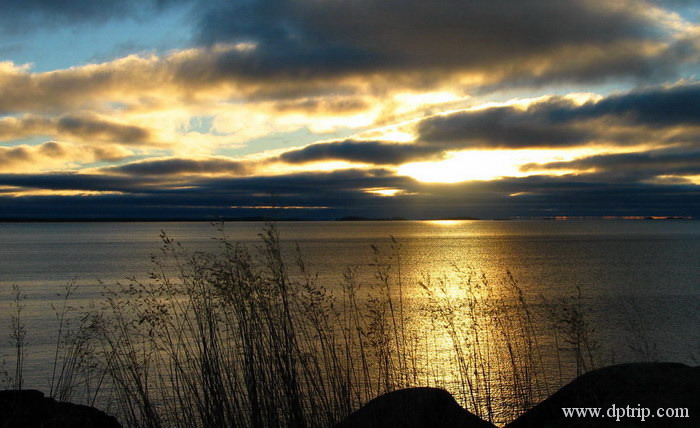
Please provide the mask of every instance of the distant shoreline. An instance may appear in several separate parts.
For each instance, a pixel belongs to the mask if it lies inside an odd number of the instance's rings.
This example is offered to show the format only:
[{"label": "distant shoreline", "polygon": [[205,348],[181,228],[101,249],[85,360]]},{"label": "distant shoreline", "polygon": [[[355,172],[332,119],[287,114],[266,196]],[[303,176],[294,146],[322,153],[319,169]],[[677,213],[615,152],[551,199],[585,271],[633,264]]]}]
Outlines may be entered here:
[{"label": "distant shoreline", "polygon": [[511,221],[534,220],[565,221],[598,220],[631,220],[635,221],[644,220],[679,220],[692,221],[698,219],[688,216],[565,216],[535,217],[489,218],[461,217],[431,218],[375,218],[350,216],[352,217],[310,219],[302,218],[277,218],[255,217],[211,218],[0,218],[0,223],[138,223],[152,223],[191,222],[264,222],[268,221],[281,222],[310,222],[321,221],[334,222],[407,221]]}]

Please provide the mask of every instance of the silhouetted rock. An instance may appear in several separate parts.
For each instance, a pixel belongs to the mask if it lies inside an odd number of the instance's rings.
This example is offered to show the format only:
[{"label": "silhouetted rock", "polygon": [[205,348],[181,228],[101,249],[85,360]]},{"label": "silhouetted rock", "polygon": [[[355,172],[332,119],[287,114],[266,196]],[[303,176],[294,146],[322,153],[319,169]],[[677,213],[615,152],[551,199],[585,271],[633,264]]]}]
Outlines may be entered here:
[{"label": "silhouetted rock", "polygon": [[434,428],[494,428],[494,425],[487,422],[463,409],[447,391],[435,388],[409,388],[388,393],[375,398],[349,416],[342,422],[338,424],[336,428]]},{"label": "silhouetted rock", "polygon": [[65,427],[78,428],[122,428],[117,420],[101,411],[92,407],[57,401],[51,398],[46,398],[42,392],[34,390],[8,390],[0,392],[0,428],[61,428]]},{"label": "silhouetted rock", "polygon": [[[505,428],[606,427],[645,427],[700,427],[700,367],[689,367],[683,364],[669,363],[639,363],[611,366],[589,372],[577,378],[511,423]],[[562,408],[601,408],[601,417],[565,417]],[[658,408],[667,409],[688,408],[689,418],[659,417],[655,414]],[[648,415],[642,423],[640,412],[642,408],[648,408],[654,416]],[[616,422],[616,412],[635,413],[633,417],[622,417]]]}]

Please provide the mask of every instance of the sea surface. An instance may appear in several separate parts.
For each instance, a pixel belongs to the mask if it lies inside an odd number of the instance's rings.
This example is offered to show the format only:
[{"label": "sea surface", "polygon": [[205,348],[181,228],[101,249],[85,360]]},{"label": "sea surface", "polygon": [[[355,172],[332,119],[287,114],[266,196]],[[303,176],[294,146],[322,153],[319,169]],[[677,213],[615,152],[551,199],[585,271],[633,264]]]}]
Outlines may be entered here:
[{"label": "sea surface", "polygon": [[[626,331],[620,317],[632,310],[644,324],[646,339],[654,346],[656,358],[698,365],[700,349],[700,221],[642,221],[605,220],[543,221],[376,221],[348,222],[277,222],[286,258],[294,260],[297,246],[310,271],[318,273],[318,280],[330,289],[338,288],[347,269],[357,269],[359,282],[372,281],[376,258],[393,258],[411,299],[424,298],[417,283],[429,277],[436,281],[456,281],[461,272],[472,271],[484,275],[497,285],[510,273],[529,299],[552,301],[581,292],[590,308],[591,322],[606,359],[613,362],[636,359],[630,348],[630,331]],[[160,254],[162,232],[192,251],[215,251],[223,234],[215,226],[205,222],[165,223],[0,223],[0,355],[7,360],[5,369],[11,373],[13,357],[10,336],[10,319],[13,312],[13,284],[27,297],[22,299],[27,346],[25,385],[46,390],[55,343],[56,317],[53,307],[59,306],[66,283],[78,284],[71,305],[87,307],[101,298],[101,290],[133,277],[146,281],[152,268],[151,255]],[[254,222],[230,222],[222,226],[227,239],[256,248],[265,224]]]}]

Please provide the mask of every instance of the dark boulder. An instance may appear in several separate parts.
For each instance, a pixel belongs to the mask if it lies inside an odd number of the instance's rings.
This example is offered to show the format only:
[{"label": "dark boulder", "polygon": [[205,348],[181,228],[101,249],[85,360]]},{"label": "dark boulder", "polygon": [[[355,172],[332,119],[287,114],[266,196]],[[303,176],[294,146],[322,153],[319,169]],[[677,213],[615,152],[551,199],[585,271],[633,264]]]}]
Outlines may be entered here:
[{"label": "dark boulder", "polygon": [[[506,426],[506,428],[605,427],[627,428],[632,427],[700,427],[700,367],[691,367],[675,363],[636,363],[611,366],[589,372],[577,378],[567,385]],[[565,417],[562,408],[600,408],[601,417]],[[660,417],[656,413],[658,409],[672,409],[675,415],[677,408],[682,415],[687,408],[688,417]],[[649,409],[649,416],[644,416],[646,411],[641,409]]]},{"label": "dark boulder", "polygon": [[409,388],[388,393],[375,398],[349,416],[335,427],[338,428],[435,428],[496,428],[491,424],[463,409],[447,391],[435,388]]},{"label": "dark boulder", "polygon": [[59,402],[51,398],[46,398],[42,392],[34,390],[7,390],[0,392],[0,428],[61,428],[65,427],[78,428],[122,428],[117,420],[101,411],[92,407],[64,402]]}]

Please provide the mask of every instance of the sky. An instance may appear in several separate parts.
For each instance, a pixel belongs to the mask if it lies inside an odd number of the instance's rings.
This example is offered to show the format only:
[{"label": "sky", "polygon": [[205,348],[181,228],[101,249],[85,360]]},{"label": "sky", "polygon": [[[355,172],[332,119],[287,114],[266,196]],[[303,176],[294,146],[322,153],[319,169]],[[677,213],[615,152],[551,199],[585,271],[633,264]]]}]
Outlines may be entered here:
[{"label": "sky", "polygon": [[0,0],[0,215],[0,219],[205,219],[259,217],[330,219],[347,217],[432,219],[466,217],[489,218],[669,216],[700,217],[700,2],[679,0],[400,0]]}]

